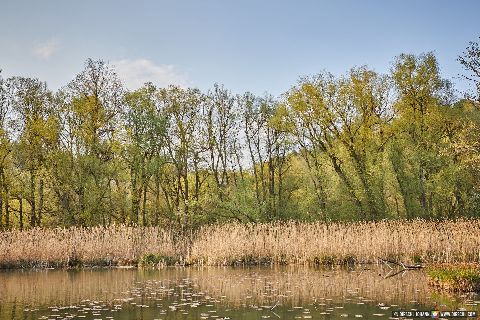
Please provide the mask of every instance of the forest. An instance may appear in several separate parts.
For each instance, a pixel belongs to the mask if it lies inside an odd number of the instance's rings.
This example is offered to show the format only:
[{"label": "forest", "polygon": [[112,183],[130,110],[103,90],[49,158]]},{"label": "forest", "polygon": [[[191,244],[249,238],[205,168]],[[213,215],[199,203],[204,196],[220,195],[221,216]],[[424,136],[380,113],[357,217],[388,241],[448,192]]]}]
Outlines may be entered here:
[{"label": "forest", "polygon": [[61,89],[53,91],[40,79],[21,77],[0,78],[0,230],[64,226],[106,226],[114,224],[191,228],[213,223],[231,222],[318,221],[375,221],[385,219],[449,219],[480,216],[480,50],[478,42],[471,42],[457,59],[466,72],[461,77],[473,90],[456,91],[453,82],[442,78],[439,64],[434,54],[402,54],[394,58],[389,73],[381,74],[365,66],[355,67],[338,77],[326,71],[299,80],[280,97],[247,93],[235,94],[218,84],[204,93],[200,89],[171,86],[162,89],[149,82],[135,91],[126,90],[112,66],[101,60],[87,60],[83,70]]}]

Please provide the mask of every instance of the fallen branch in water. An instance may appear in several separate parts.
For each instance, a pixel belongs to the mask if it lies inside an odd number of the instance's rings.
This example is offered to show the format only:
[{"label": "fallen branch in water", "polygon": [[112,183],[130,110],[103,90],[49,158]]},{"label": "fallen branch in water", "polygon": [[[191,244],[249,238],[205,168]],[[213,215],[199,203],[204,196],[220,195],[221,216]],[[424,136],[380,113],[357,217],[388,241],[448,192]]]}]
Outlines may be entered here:
[{"label": "fallen branch in water", "polygon": [[[403,277],[403,275],[406,271],[422,269],[424,266],[420,264],[411,265],[407,265],[402,262],[397,262],[392,260],[384,259],[379,257],[377,258],[391,269],[384,278],[385,279],[395,276],[401,273]],[[402,269],[392,274],[394,270],[394,268],[392,268],[391,264],[398,266],[400,266]]]}]

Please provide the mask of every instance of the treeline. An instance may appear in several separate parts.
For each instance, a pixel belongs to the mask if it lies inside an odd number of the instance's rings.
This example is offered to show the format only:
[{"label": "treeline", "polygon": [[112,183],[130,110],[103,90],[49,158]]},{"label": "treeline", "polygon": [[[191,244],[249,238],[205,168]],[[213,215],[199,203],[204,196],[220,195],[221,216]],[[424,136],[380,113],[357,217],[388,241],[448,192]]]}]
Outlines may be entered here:
[{"label": "treeline", "polygon": [[475,90],[459,98],[451,83],[441,78],[437,61],[433,54],[401,55],[395,59],[390,74],[379,74],[365,67],[354,68],[340,78],[326,72],[302,79],[280,98],[250,94],[235,95],[219,84],[205,93],[197,89],[176,87],[158,88],[149,82],[136,91],[126,91],[112,67],[102,61],[87,60],[84,70],[62,89],[53,92],[41,80],[21,77],[0,78],[0,229],[43,226],[106,225],[114,223],[192,227],[207,223],[232,220],[250,222],[296,219],[305,220],[374,220],[386,218],[452,218],[462,216],[477,216],[480,212],[480,55],[478,43],[471,43],[459,61],[466,69],[465,79],[475,86]]}]

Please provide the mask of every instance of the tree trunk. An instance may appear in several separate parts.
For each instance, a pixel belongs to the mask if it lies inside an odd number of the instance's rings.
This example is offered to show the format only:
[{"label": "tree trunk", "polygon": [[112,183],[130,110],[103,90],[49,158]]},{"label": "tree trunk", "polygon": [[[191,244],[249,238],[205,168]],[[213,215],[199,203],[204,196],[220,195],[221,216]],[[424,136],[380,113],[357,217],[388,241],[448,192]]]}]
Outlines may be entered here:
[{"label": "tree trunk", "polygon": [[142,223],[144,227],[147,226],[148,223],[147,218],[147,187],[148,187],[147,183],[144,182],[143,187],[143,199],[142,218]]},{"label": "tree trunk", "polygon": [[19,202],[19,223],[20,231],[23,231],[23,199],[20,197],[18,198]]},{"label": "tree trunk", "polygon": [[246,135],[248,147],[249,152],[252,163],[253,174],[255,183],[255,188],[257,203],[259,204],[261,203],[260,196],[259,186],[258,177],[257,171],[255,158],[252,146],[251,145],[251,141],[247,131],[246,134]]},{"label": "tree trunk", "polygon": [[188,173],[186,167],[185,169],[185,174],[183,175],[184,189],[184,196],[185,214],[186,222],[187,224],[190,223],[189,218],[189,202],[188,204],[189,198],[189,190]]},{"label": "tree trunk", "polygon": [[270,214],[273,219],[277,218],[276,206],[275,191],[275,170],[274,161],[271,155],[269,155],[268,163],[269,181],[268,185],[269,201],[269,209],[271,212]]},{"label": "tree trunk", "polygon": [[[200,183],[200,179],[198,167],[198,162],[196,159],[194,162],[194,166],[195,184],[195,192],[194,196],[195,200],[199,201]],[[219,194],[222,196],[223,191]]]},{"label": "tree trunk", "polygon": [[9,198],[9,194],[8,189],[5,194],[6,194],[5,203],[5,226],[7,230],[10,229],[10,217]]},{"label": "tree trunk", "polygon": [[160,206],[160,182],[157,174],[155,177],[155,226],[158,226],[159,222]]},{"label": "tree trunk", "polygon": [[3,230],[3,188],[1,188],[0,195],[0,230]]},{"label": "tree trunk", "polygon": [[360,180],[366,199],[368,206],[368,216],[374,220],[379,218],[379,213],[376,206],[375,200],[375,196],[371,188],[367,173],[366,165],[365,161],[365,157],[363,157],[361,152],[357,152],[353,146],[349,143],[343,142],[344,145],[347,149],[353,162],[355,170]]},{"label": "tree trunk", "polygon": [[[314,151],[308,151],[306,146],[302,145],[303,150],[302,154],[305,160],[310,173],[310,176],[313,183],[319,206],[322,212],[324,212],[326,208],[326,203],[327,199],[326,193],[324,189],[323,182],[319,174],[321,166]],[[309,158],[310,156],[313,160],[315,168],[313,167]]]},{"label": "tree trunk", "polygon": [[356,196],[354,187],[353,186],[342,169],[339,163],[338,162],[339,159],[335,156],[331,154],[328,154],[335,171],[342,181],[343,181],[346,186],[348,191],[352,198],[356,207],[363,213],[363,218],[367,218],[366,217],[365,213],[362,208],[362,204],[358,197]]},{"label": "tree trunk", "polygon": [[30,172],[30,203],[31,209],[30,224],[31,228],[36,226],[36,219],[35,190],[35,173],[32,169]]},{"label": "tree trunk", "polygon": [[426,190],[425,186],[426,182],[426,175],[423,163],[422,164],[423,160],[421,160],[420,167],[419,177],[420,183],[420,202],[422,207],[423,215],[425,216],[427,215],[429,210],[428,207]]},{"label": "tree trunk", "polygon": [[39,192],[39,205],[38,212],[37,225],[41,227],[42,215],[44,204],[44,180],[42,179],[40,179]]},{"label": "tree trunk", "polygon": [[132,201],[131,222],[138,223],[139,211],[139,203],[137,185],[137,176],[136,171],[135,173],[133,169],[131,169],[131,191]]},{"label": "tree trunk", "polygon": [[406,175],[406,171],[407,172],[402,163],[400,146],[394,144],[390,158],[395,177],[399,186],[401,196],[402,196],[404,208],[405,208],[405,216],[408,220],[415,216],[415,212],[413,200],[413,196],[410,190],[409,184],[410,182]]},{"label": "tree trunk", "polygon": [[80,187],[79,194],[79,206],[80,212],[79,212],[81,224],[84,225],[85,223],[84,217],[83,215],[85,211],[85,188],[83,185]]},{"label": "tree trunk", "polygon": [[[4,227],[3,222],[3,208],[4,196],[5,182],[4,175],[4,171],[3,167],[1,168],[0,169],[0,230],[3,230]],[[9,199],[5,200],[8,201],[8,200]]]}]

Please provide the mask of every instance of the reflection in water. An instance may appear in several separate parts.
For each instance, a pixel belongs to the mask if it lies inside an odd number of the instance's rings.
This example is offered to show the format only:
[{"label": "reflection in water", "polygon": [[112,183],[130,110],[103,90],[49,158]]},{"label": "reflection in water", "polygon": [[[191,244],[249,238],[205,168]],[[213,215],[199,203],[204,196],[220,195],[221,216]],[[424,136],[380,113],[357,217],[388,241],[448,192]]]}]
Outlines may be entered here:
[{"label": "reflection in water", "polygon": [[411,271],[402,276],[385,279],[381,276],[385,271],[372,265],[371,269],[358,268],[354,270],[337,269],[330,270],[299,267],[269,268],[169,268],[161,270],[110,269],[66,271],[62,270],[23,271],[0,272],[0,319],[214,319],[303,319],[316,318],[341,319],[345,317],[389,319],[393,309],[457,309],[463,307],[470,310],[478,310],[478,297],[463,297],[453,298],[429,292],[425,275],[419,271]]}]

